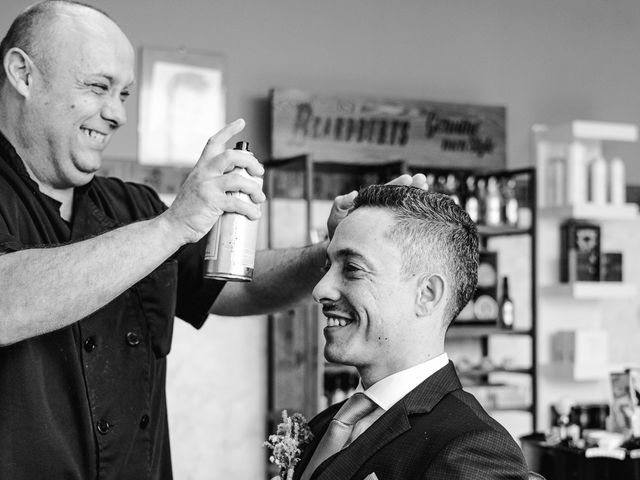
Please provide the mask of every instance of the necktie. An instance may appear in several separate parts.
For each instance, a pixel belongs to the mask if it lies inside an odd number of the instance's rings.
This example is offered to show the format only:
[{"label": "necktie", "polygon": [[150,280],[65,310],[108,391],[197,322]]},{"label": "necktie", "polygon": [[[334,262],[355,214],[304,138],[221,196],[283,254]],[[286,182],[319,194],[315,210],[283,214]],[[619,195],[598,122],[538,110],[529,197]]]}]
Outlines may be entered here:
[{"label": "necktie", "polygon": [[310,461],[302,475],[300,480],[308,480],[316,468],[325,460],[342,449],[348,441],[354,426],[357,422],[377,408],[377,405],[363,393],[357,393],[348,399],[331,421],[323,437],[319,443]]}]

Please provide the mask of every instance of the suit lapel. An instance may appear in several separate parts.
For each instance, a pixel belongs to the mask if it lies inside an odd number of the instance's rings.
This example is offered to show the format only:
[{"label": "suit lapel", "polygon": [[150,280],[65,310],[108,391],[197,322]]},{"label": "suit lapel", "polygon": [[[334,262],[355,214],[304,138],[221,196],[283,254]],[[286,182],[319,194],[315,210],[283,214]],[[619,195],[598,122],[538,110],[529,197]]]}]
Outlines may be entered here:
[{"label": "suit lapel", "polygon": [[[311,480],[343,480],[352,478],[365,462],[386,445],[411,428],[409,416],[413,414],[428,414],[440,401],[443,397],[452,391],[462,388],[453,364],[450,363],[424,381],[397,403],[365,431],[347,448],[322,463],[312,475]],[[320,434],[314,439],[313,449],[305,457],[305,467],[335,412],[321,419],[323,427]],[[300,467],[300,474],[305,469]]]}]

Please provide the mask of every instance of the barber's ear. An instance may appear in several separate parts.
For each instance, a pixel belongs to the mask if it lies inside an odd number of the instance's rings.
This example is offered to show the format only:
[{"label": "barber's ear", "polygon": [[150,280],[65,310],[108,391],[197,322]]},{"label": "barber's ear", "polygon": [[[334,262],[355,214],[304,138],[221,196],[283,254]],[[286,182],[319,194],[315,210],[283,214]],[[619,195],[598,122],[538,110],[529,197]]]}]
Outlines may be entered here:
[{"label": "barber's ear", "polygon": [[28,96],[32,78],[33,63],[27,54],[23,50],[14,47],[8,51],[3,60],[3,66],[9,83],[23,96]]},{"label": "barber's ear", "polygon": [[424,275],[420,280],[419,279],[416,302],[416,313],[420,316],[430,316],[438,306],[444,301],[445,289],[445,282],[441,275],[437,274]]}]

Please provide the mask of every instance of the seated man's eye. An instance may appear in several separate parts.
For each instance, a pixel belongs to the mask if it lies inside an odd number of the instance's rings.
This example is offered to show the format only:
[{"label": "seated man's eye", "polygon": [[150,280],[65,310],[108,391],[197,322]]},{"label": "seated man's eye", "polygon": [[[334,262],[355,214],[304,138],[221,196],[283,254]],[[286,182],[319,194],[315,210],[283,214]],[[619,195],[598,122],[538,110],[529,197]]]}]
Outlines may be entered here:
[{"label": "seated man's eye", "polygon": [[350,263],[346,263],[344,267],[344,270],[349,273],[360,272],[362,269],[358,266],[354,264]]}]

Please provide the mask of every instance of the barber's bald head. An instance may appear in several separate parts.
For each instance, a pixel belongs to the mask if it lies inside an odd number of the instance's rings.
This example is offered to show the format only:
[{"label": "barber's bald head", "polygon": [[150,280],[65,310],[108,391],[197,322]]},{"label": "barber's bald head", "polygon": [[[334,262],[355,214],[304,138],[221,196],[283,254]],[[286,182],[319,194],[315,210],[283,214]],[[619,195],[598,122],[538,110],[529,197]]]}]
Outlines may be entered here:
[{"label": "barber's bald head", "polygon": [[[50,71],[56,57],[54,53],[62,40],[61,32],[75,22],[80,22],[88,16],[100,16],[113,21],[105,12],[93,6],[84,3],[71,0],[45,0],[29,7],[16,17],[0,45],[0,58],[4,60],[9,50],[13,48],[18,48],[25,52],[44,72]],[[0,87],[4,82],[6,78],[5,68],[0,68]]]},{"label": "barber's bald head", "polygon": [[48,0],[34,5],[18,16],[0,46],[2,57],[2,74],[0,86],[0,129],[32,172],[35,179],[47,188],[67,189],[86,184],[101,167],[103,151],[108,145],[113,135],[128,120],[124,104],[135,81],[135,52],[131,43],[117,24],[101,11],[91,6],[67,0]]}]

